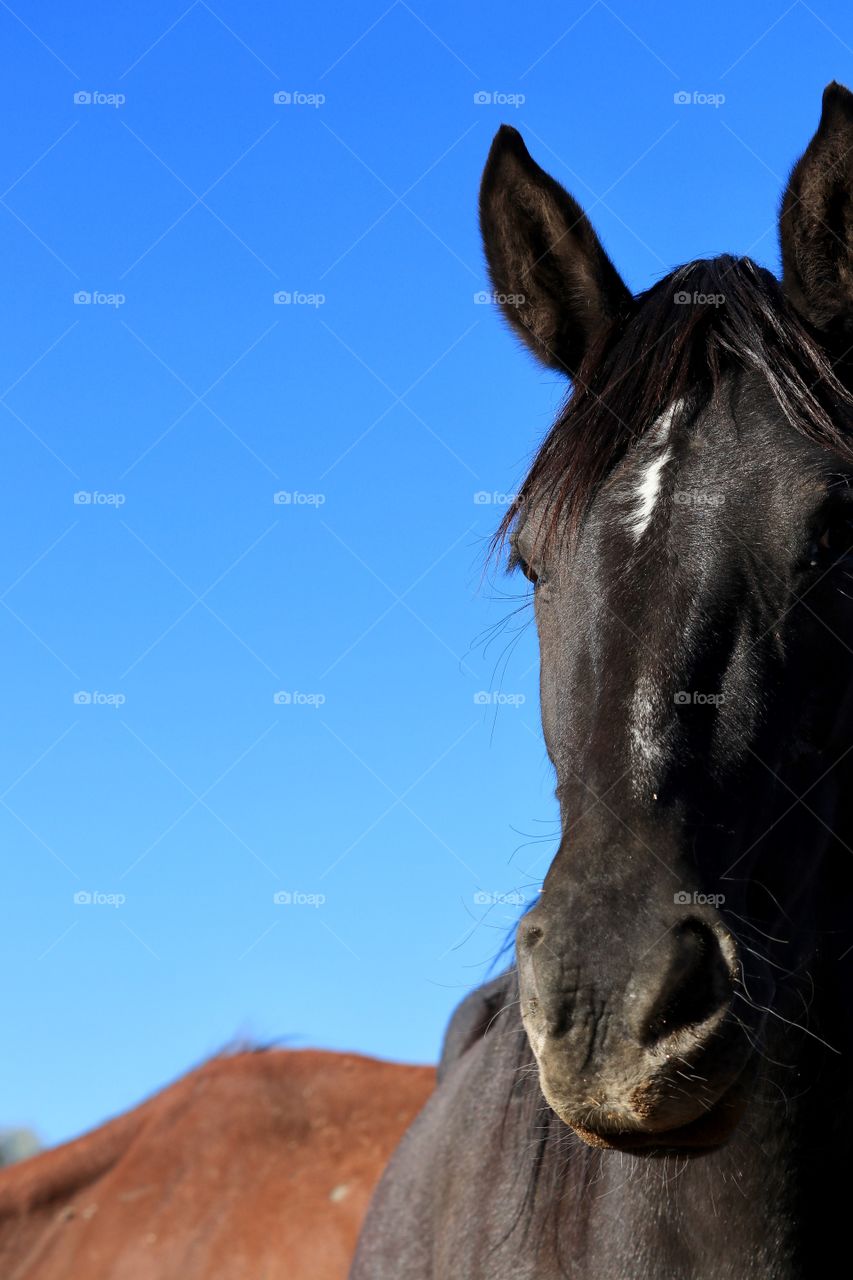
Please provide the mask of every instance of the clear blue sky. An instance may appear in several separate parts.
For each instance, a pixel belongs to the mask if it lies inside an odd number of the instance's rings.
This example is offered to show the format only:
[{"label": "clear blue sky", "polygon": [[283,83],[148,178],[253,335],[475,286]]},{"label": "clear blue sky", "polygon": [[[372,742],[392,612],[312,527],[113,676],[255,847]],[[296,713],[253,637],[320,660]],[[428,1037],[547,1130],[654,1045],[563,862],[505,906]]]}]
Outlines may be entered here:
[{"label": "clear blue sky", "polygon": [[434,1059],[450,1007],[479,978],[543,875],[554,847],[556,809],[539,729],[535,646],[520,582],[481,581],[486,542],[564,390],[515,349],[492,307],[473,301],[486,284],[475,217],[477,183],[492,134],[503,119],[521,128],[534,155],[585,203],[629,285],[639,290],[685,259],[729,250],[777,267],[775,212],[785,174],[817,124],[822,86],[833,77],[853,83],[853,14],[846,3],[569,3],[461,5],[433,0],[296,5],[151,1],[143,6],[15,2],[0,9],[2,148],[4,539],[1,548],[4,730],[0,738],[4,1054],[0,1055],[1,1122],[35,1125],[49,1142],[63,1139],[128,1106],[236,1037],[353,1049],[406,1060]]}]

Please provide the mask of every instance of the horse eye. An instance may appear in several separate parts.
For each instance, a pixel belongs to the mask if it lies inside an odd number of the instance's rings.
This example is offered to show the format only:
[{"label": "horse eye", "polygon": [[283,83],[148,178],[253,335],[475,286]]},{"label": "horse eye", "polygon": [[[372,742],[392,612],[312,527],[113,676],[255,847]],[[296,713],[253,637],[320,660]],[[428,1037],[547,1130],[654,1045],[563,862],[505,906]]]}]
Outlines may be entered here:
[{"label": "horse eye", "polygon": [[811,545],[810,552],[810,562],[813,567],[828,567],[842,561],[853,558],[853,513],[842,513],[827,522],[821,529]]},{"label": "horse eye", "polygon": [[518,568],[528,580],[535,585],[539,580],[539,576],[537,572],[523,556],[519,548],[517,536],[513,535],[510,540],[510,554],[508,568],[509,573]]},{"label": "horse eye", "polygon": [[526,578],[534,585],[539,582],[539,577],[535,570],[525,561],[519,556],[519,567]]}]

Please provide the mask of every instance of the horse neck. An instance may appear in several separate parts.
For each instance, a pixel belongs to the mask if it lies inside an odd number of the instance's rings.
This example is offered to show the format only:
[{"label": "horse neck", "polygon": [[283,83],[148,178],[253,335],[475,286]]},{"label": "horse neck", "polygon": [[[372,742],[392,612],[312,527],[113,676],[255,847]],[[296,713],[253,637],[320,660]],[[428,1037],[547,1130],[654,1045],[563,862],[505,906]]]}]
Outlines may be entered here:
[{"label": "horse neck", "polygon": [[853,1042],[849,990],[836,936],[803,957],[801,969],[809,988],[779,994],[776,1013],[769,1015],[760,1050],[753,1094],[742,1122],[728,1146],[705,1161],[698,1161],[685,1186],[686,1197],[699,1207],[704,1193],[716,1195],[722,1220],[738,1222],[737,1239],[728,1238],[724,1247],[730,1254],[731,1275],[738,1275],[738,1256],[755,1257],[754,1275],[769,1274],[784,1280],[815,1275],[816,1259],[847,1249],[848,1154],[853,1136]]},{"label": "horse neck", "polygon": [[[785,1130],[786,1187],[799,1220],[799,1246],[828,1252],[848,1247],[848,1153],[853,1142],[853,854],[853,824],[846,800],[834,824],[839,839],[827,853],[813,881],[813,932],[805,944],[801,970],[807,982],[779,1006],[792,1025],[774,1017],[767,1029],[768,1057],[791,1062],[794,1069],[783,1072],[776,1067],[776,1087],[787,1094],[788,1106],[774,1122]],[[814,1274],[815,1257],[801,1259],[803,1274]],[[851,796],[852,776],[842,782],[842,795]],[[765,1132],[774,1124],[769,1113],[760,1123]],[[790,1077],[786,1087],[780,1077],[785,1073]]]}]

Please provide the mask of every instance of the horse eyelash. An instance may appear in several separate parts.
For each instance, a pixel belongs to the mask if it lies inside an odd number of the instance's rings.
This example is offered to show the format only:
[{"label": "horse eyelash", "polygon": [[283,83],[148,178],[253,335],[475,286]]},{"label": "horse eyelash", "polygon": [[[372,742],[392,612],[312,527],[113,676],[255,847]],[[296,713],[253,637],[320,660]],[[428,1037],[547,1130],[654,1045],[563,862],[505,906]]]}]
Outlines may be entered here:
[{"label": "horse eyelash", "polygon": [[523,559],[518,549],[516,534],[511,532],[508,540],[509,550],[506,563],[506,574],[511,575],[522,569],[523,563]]}]

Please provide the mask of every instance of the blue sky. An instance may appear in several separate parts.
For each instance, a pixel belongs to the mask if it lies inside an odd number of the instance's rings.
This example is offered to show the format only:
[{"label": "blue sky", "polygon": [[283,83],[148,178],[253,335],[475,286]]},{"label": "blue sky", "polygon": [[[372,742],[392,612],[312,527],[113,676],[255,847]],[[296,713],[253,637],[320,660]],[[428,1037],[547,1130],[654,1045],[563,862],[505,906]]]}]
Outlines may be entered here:
[{"label": "blue sky", "polygon": [[269,3],[29,4],[0,8],[2,58],[3,415],[5,536],[0,551],[4,731],[0,737],[3,1017],[13,1048],[0,1062],[3,1124],[32,1124],[53,1143],[127,1107],[235,1038],[352,1049],[405,1060],[433,1060],[451,1006],[479,980],[547,869],[556,831],[551,779],[538,725],[536,650],[521,583],[483,574],[486,544],[566,388],[515,349],[492,306],[474,300],[486,284],[476,224],[477,183],[493,132],[504,119],[522,129],[533,155],[583,201],[630,287],[640,290],[689,258],[730,250],[777,268],[775,214],[785,174],[816,128],[823,84],[853,79],[853,15],[845,3],[573,3],[453,5],[437,0],[279,6]]}]

